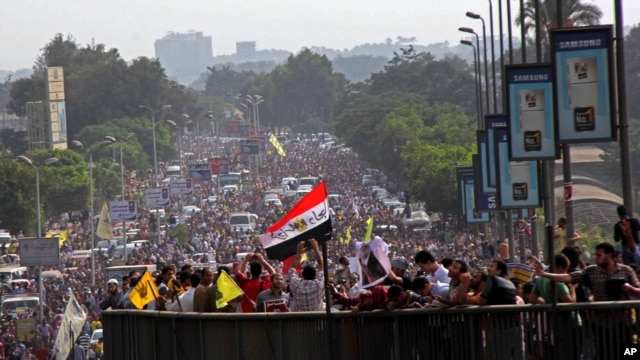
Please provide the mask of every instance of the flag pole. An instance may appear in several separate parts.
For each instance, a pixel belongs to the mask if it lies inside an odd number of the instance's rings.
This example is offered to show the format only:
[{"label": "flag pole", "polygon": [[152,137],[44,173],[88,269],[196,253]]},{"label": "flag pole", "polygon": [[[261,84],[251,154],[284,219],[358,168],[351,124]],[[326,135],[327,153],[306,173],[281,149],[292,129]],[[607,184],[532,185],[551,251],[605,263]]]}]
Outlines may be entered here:
[{"label": "flag pole", "polygon": [[328,288],[329,280],[328,262],[327,253],[327,246],[325,240],[322,244],[323,267],[324,277],[324,282],[326,310],[326,320],[328,332],[327,333],[327,348],[329,352],[329,359],[333,359],[335,358],[333,342],[334,335],[333,322],[333,318],[331,315],[331,294]]}]

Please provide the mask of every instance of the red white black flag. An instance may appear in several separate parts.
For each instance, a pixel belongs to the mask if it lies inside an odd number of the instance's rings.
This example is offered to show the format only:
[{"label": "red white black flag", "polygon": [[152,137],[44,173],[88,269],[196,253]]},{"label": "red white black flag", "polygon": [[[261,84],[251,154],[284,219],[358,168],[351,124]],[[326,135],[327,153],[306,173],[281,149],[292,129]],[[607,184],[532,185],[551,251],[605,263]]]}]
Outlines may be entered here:
[{"label": "red white black flag", "polygon": [[283,260],[296,254],[298,242],[314,238],[321,244],[331,239],[332,228],[327,194],[325,182],[323,181],[315,188],[298,202],[286,215],[275,224],[268,228],[266,233],[258,236],[269,258],[272,259]]}]

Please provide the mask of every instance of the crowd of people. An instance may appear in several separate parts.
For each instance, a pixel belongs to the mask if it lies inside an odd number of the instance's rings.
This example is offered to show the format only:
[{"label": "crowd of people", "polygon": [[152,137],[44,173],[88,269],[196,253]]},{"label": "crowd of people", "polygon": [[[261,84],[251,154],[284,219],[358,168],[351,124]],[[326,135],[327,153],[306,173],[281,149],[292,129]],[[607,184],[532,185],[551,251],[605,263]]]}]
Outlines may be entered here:
[{"label": "crowd of people", "polygon": [[[92,249],[91,220],[85,211],[46,219],[47,230],[67,230],[70,236],[61,248],[61,266],[44,270],[60,270],[61,277],[44,279],[45,304],[42,323],[30,339],[20,339],[15,336],[15,320],[5,315],[0,326],[5,358],[44,359],[51,355],[61,317],[72,293],[87,313],[81,347],[88,358],[100,358],[103,353],[102,343],[86,343],[87,336],[101,326],[100,313],[108,309],[135,308],[128,296],[143,274],[135,270],[121,279],[107,279],[105,269],[114,263],[156,265],[153,275],[160,297],[145,306],[147,310],[187,312],[260,312],[321,311],[328,306],[333,311],[352,311],[389,310],[438,306],[550,303],[548,280],[558,281],[557,300],[562,302],[620,300],[640,297],[640,285],[633,269],[616,261],[615,248],[606,242],[596,247],[596,264],[588,266],[582,262],[577,249],[570,245],[554,258],[555,272],[549,273],[534,254],[528,263],[536,270],[537,278],[527,282],[509,279],[508,256],[503,244],[496,244],[490,237],[460,223],[454,215],[440,213],[414,198],[411,204],[411,211],[429,210],[434,220],[426,230],[416,231],[403,225],[402,219],[408,212],[387,208],[371,183],[363,185],[363,175],[371,175],[378,186],[394,191],[399,199],[408,198],[384,174],[366,167],[353,152],[341,147],[320,147],[318,143],[304,142],[285,146],[286,157],[269,151],[258,156],[241,155],[238,140],[216,143],[214,139],[193,141],[184,136],[183,150],[207,157],[224,154],[235,171],[248,170],[249,176],[236,192],[219,193],[215,181],[196,184],[193,195],[172,197],[165,219],[159,218],[144,204],[144,190],[155,182],[152,172],[128,181],[128,199],[138,200],[138,221],[126,224],[134,240],[150,240],[135,247],[125,258],[113,246],[95,254],[95,282],[92,286],[91,259],[73,257],[74,251]],[[299,243],[291,264],[267,258],[258,236],[283,216],[293,205],[293,200],[283,199],[283,205],[262,202],[264,194],[281,184],[282,177],[318,176],[325,181],[333,214],[333,240],[326,242],[327,258],[323,258],[320,244],[314,240]],[[374,219],[373,235],[383,241],[390,266],[383,282],[366,287],[361,269],[353,262],[364,243],[369,218]],[[216,301],[216,282],[223,272],[238,284],[244,295],[221,306]],[[229,225],[229,214],[246,211],[259,215],[256,228],[245,233]],[[177,224],[186,224],[189,234],[188,241],[179,241],[171,229]],[[614,291],[603,283],[612,273],[625,280]],[[197,253],[209,253],[215,261],[203,261],[193,256]],[[17,317],[37,316],[37,309],[27,309]],[[184,213],[182,207],[195,205],[201,210]],[[36,282],[32,282],[28,292],[37,292]],[[324,264],[328,267],[329,279],[325,282]]]}]

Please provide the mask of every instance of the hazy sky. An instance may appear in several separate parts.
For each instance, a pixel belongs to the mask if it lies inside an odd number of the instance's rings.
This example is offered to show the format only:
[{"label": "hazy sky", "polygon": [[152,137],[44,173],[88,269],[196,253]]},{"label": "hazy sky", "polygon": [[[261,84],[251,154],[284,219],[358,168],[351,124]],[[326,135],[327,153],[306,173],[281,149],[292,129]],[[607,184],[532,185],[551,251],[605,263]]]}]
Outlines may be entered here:
[{"label": "hazy sky", "polygon": [[[55,1],[37,0],[0,0],[0,69],[11,70],[30,68],[41,49],[56,33],[73,36],[78,44],[104,43],[107,48],[117,48],[125,61],[140,56],[154,57],[154,41],[169,32],[201,31],[212,38],[214,56],[235,53],[235,42],[240,41],[256,41],[258,49],[280,49],[296,52],[305,46],[323,46],[336,49],[349,49],[359,44],[384,42],[385,38],[416,37],[419,45],[447,41],[456,45],[462,37],[457,28],[461,26],[473,27],[481,34],[481,21],[465,18],[465,11],[474,11],[485,18],[489,35],[489,1],[479,0],[246,0],[59,0]],[[625,26],[640,23],[640,0],[625,0],[623,6]],[[613,0],[581,0],[586,3],[593,2],[604,11],[603,24],[613,23]],[[520,0],[503,0],[503,9],[511,1],[514,19]],[[498,0],[493,0],[496,35],[497,27]]]}]

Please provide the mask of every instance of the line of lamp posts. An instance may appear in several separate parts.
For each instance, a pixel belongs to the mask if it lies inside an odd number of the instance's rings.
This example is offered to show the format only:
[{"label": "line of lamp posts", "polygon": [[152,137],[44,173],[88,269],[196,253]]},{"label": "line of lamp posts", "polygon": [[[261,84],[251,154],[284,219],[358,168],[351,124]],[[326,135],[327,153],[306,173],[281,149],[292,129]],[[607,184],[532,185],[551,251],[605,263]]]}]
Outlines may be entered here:
[{"label": "line of lamp posts", "polygon": [[[624,46],[624,26],[622,14],[622,0],[614,0],[616,51],[616,68],[617,106],[619,122],[619,140],[621,164],[622,189],[624,204],[626,208],[633,212],[634,207],[633,192],[631,181],[630,150],[629,134],[626,130],[628,126],[628,118],[626,100],[626,76]],[[479,35],[470,27],[460,27],[459,31],[474,35],[476,39],[476,45],[471,41],[461,39],[460,43],[473,48],[478,121],[478,129],[484,129],[483,116],[490,111],[490,95],[485,21],[483,17],[476,13],[469,11],[464,14],[469,18],[482,21],[483,35],[485,92],[486,112],[483,108],[482,91],[482,72],[480,68],[480,48]],[[554,180],[554,162],[548,161],[542,161],[543,185],[544,189],[543,202],[545,220],[547,224],[547,233],[551,231],[551,226],[554,222],[553,184]],[[497,101],[496,68],[493,13],[492,0],[488,0],[489,4],[491,51],[493,112],[498,114]],[[541,0],[535,0],[535,33],[536,63],[542,63],[541,8]],[[569,144],[562,144],[563,178],[565,183],[572,183],[570,149]],[[510,2],[506,1],[506,9],[508,40],[508,51],[509,63],[513,64],[514,53],[512,40],[511,7]],[[502,0],[498,0],[498,13],[500,40],[500,68],[504,69],[504,59],[506,55],[504,49]],[[525,16],[520,16],[521,55],[523,64],[527,63],[526,31]],[[567,220],[567,233],[574,233],[573,212],[573,202],[565,203],[565,213]],[[563,2],[556,1],[556,23],[560,28],[563,24]],[[535,217],[532,217],[532,252],[537,255],[538,251]],[[524,234],[520,231],[520,258],[524,263]],[[507,226],[507,235],[509,239],[513,240],[513,226]],[[554,264],[550,259],[553,248],[550,244],[547,254],[548,263]],[[520,0],[520,14],[524,14],[524,1]],[[513,246],[509,246],[510,258],[514,259],[514,251]],[[512,218],[511,211],[507,211],[507,218],[509,222]],[[504,112],[504,101],[500,110]],[[522,210],[518,216],[522,220]]]},{"label": "line of lamp posts", "polygon": [[[96,282],[95,275],[95,258],[94,254],[95,242],[94,201],[93,170],[93,156],[94,148],[90,148],[87,152],[89,157],[90,201],[90,212],[91,234],[90,244],[91,250],[91,285],[95,286]],[[37,237],[43,236],[41,225],[40,179],[39,174],[40,167],[54,165],[59,163],[59,159],[54,157],[44,160],[40,165],[36,165],[31,159],[23,155],[16,157],[18,161],[26,164],[34,169],[36,173],[36,192],[37,226]],[[134,133],[128,133],[125,137],[121,139],[108,135],[104,136],[104,141],[99,143],[98,147],[106,146],[119,143],[120,151],[121,198],[125,200],[124,164],[123,161],[123,147],[124,143],[134,136]],[[137,106],[151,113],[153,146],[154,168],[154,178],[155,186],[158,187],[157,147],[156,141],[155,120],[155,114],[171,109],[171,105],[163,105],[156,109],[142,105]],[[251,96],[247,95],[246,101],[252,105],[252,112],[255,130],[256,134],[259,126],[259,104],[264,101],[260,95]],[[40,303],[39,308],[40,319],[42,318],[43,310],[43,298],[42,267],[40,265],[38,286]],[[182,162],[182,145],[181,126],[172,120],[164,120],[170,125],[178,130],[178,138],[180,158]],[[122,230],[124,259],[127,259],[126,232],[126,224],[123,222]],[[192,121],[188,114],[183,114],[184,121],[183,126],[191,125]],[[84,149],[84,144],[77,140],[73,140],[72,145],[78,149]],[[215,120],[211,110],[205,116],[212,120],[212,125]],[[215,132],[219,144],[219,122],[218,127]],[[196,134],[199,134],[199,125],[196,120]],[[160,220],[156,211],[156,219]]]}]

